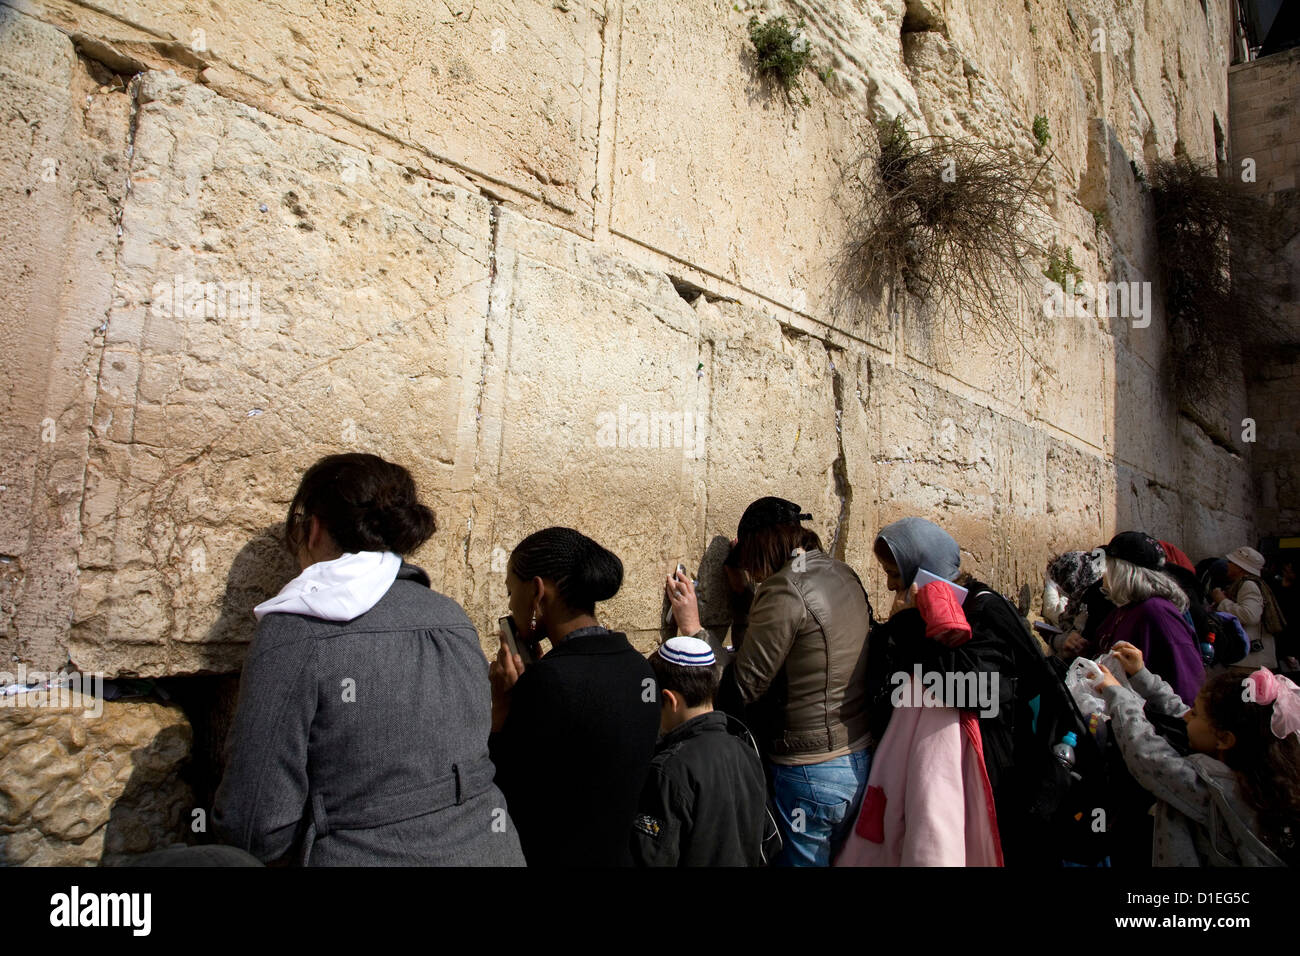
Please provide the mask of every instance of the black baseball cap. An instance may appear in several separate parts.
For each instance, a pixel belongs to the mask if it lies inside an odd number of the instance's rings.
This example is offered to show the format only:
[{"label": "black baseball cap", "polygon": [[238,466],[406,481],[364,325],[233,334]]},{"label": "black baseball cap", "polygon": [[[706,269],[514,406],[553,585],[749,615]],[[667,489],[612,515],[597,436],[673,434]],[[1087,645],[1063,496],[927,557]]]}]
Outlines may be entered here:
[{"label": "black baseball cap", "polygon": [[1157,539],[1143,532],[1131,531],[1118,534],[1102,549],[1106,555],[1127,561],[1137,566],[1153,570],[1160,570],[1166,562],[1166,556],[1163,548]]},{"label": "black baseball cap", "polygon": [[801,521],[811,519],[811,514],[803,512],[800,506],[788,500],[775,497],[764,497],[753,502],[745,511],[740,520],[738,528],[738,538],[766,528],[780,525],[797,524]]}]

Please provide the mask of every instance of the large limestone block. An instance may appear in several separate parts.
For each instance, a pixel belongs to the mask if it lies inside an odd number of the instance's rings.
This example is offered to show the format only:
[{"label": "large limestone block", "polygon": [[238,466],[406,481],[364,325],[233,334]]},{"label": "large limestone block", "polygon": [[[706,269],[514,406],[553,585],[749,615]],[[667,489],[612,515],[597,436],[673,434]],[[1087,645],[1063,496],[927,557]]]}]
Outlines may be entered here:
[{"label": "large limestone block", "polygon": [[140,853],[179,841],[191,823],[192,794],[178,773],[189,756],[192,735],[189,723],[180,708],[147,701],[104,701],[67,691],[31,695],[18,707],[10,697],[0,709],[0,860],[9,865],[93,865],[114,855]]},{"label": "large limestone block", "polygon": [[1181,491],[1190,499],[1204,502],[1207,507],[1248,518],[1253,506],[1254,496],[1249,469],[1243,453],[1249,447],[1238,441],[1241,429],[1233,428],[1232,443],[1223,443],[1205,432],[1199,425],[1184,416],[1180,416],[1177,424],[1181,465],[1178,482]]},{"label": "large limestone block", "polygon": [[566,232],[502,209],[499,217],[494,276],[482,372],[481,419],[477,444],[469,450],[462,478],[473,494],[467,518],[456,525],[458,557],[465,562],[468,579],[462,597],[489,653],[497,651],[496,620],[506,611],[505,561],[524,536],[553,524],[577,528],[621,556],[626,571],[621,592],[599,610],[602,620],[645,641],[658,634],[663,575],[698,539],[696,498],[703,493],[705,458],[712,440],[709,375],[697,375],[704,360],[696,315],[663,274],[645,271]]},{"label": "large limestone block", "polygon": [[[801,78],[813,105],[795,104],[754,76],[747,15],[718,0],[648,0],[623,6],[610,230],[825,323],[850,329],[884,348],[889,344],[889,323],[844,292],[838,274],[855,214],[854,162],[874,141],[860,96],[835,97],[810,69]],[[851,25],[868,45],[883,26],[866,19]],[[814,16],[808,28],[809,43],[817,43],[818,31],[832,29]]]},{"label": "large limestone block", "polygon": [[148,72],[139,81],[131,192],[122,217],[122,242],[101,370],[87,482],[81,581],[69,651],[82,668],[149,675],[235,668],[252,628],[251,606],[276,590],[293,572],[274,537],[303,470],[321,455],[348,450],[373,451],[407,464],[440,517],[451,513],[457,449],[472,442],[491,256],[490,208],[483,199],[421,178],[176,78]]},{"label": "large limestone block", "polygon": [[1053,555],[1062,551],[1079,549],[1088,550],[1110,539],[1108,520],[1114,499],[1114,476],[1112,467],[1104,458],[1078,449],[1059,441],[1049,441],[1045,466],[1045,511],[1033,523],[1043,525],[1047,549]]},{"label": "large limestone block", "polygon": [[1159,481],[1125,464],[1117,463],[1115,467],[1116,477],[1116,514],[1115,533],[1134,530],[1145,531],[1159,538],[1177,544],[1184,539],[1183,508],[1179,490],[1170,482]]},{"label": "large limestone block", "polygon": [[1034,329],[1033,339],[1044,344],[1025,357],[1024,367],[1028,385],[1023,407],[1036,418],[1048,423],[1099,453],[1105,452],[1109,438],[1109,425],[1114,419],[1114,341],[1095,314],[1095,307],[1085,308],[1087,298],[1075,295],[1073,305],[1069,306],[1062,295],[1060,314],[1044,315],[1042,310],[1031,314],[1029,325]]},{"label": "large limestone block", "polygon": [[[1179,545],[1195,561],[1212,556],[1222,556],[1228,551],[1244,545],[1255,546],[1259,532],[1252,515],[1245,516],[1221,509],[1206,506],[1204,502],[1183,495],[1183,506],[1185,517],[1183,539]],[[1294,529],[1295,525],[1290,523],[1277,530],[1283,533]]]},{"label": "large limestone block", "polygon": [[920,377],[872,362],[871,405],[878,415],[873,460],[877,473],[878,527],[910,514],[926,518],[942,526],[963,548],[964,562],[971,557],[984,564],[990,552],[993,516],[997,505],[997,417],[989,409],[966,401]]},{"label": "large limestone block", "polygon": [[1171,484],[1176,481],[1178,457],[1176,407],[1163,369],[1154,369],[1139,358],[1118,347],[1115,356],[1114,400],[1115,416],[1113,426],[1114,456],[1116,463],[1134,467]]},{"label": "large limestone block", "polygon": [[816,338],[800,334],[760,314],[728,303],[717,303],[707,332],[712,336],[711,425],[706,489],[708,534],[734,537],[742,512],[756,498],[771,495],[793,500],[814,516],[810,524],[830,548],[843,506],[835,472],[840,454],[840,417],[836,394],[836,375],[852,374],[838,354]]},{"label": "large limestone block", "polygon": [[413,3],[390,0],[367,6],[294,2],[272,6],[253,0],[198,6],[179,0],[111,0],[92,8],[59,0],[35,0],[43,16],[123,55],[159,69],[169,63],[234,98],[349,142],[372,141],[366,131],[407,146],[492,188],[506,187],[544,213],[591,233],[605,5],[599,0],[514,0],[475,4]]},{"label": "large limestone block", "polygon": [[125,191],[125,151],[129,118],[128,96],[99,69],[93,77],[67,37],[53,27],[0,7],[0,102],[6,148],[0,151],[0,399],[0,565],[6,591],[0,601],[0,652],[43,668],[56,668],[66,662],[66,628],[76,587],[76,552],[98,336],[110,303],[116,205]]}]

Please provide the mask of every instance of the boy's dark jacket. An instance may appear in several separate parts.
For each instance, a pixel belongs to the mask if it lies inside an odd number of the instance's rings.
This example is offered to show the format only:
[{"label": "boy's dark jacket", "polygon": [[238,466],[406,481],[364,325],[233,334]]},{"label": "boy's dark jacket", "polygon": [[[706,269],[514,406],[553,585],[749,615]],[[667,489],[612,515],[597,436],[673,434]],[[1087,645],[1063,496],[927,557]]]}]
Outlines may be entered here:
[{"label": "boy's dark jacket", "polygon": [[762,765],[753,743],[730,732],[728,723],[738,724],[721,711],[716,710],[691,719],[665,735],[659,742],[633,824],[631,851],[635,863],[646,866],[757,866],[763,863],[761,851],[766,820],[766,783]]}]

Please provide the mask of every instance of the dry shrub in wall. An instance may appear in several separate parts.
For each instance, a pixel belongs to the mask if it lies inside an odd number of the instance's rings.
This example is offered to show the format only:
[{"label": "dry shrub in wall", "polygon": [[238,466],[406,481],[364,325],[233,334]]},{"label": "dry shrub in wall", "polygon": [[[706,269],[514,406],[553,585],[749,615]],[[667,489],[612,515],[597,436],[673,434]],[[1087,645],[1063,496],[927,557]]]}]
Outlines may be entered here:
[{"label": "dry shrub in wall", "polygon": [[1266,208],[1229,179],[1220,179],[1212,168],[1184,156],[1153,162],[1145,176],[1154,204],[1160,275],[1165,297],[1171,367],[1182,403],[1206,394],[1222,397],[1224,375],[1237,367],[1233,356],[1243,343],[1266,343],[1268,334],[1261,268],[1270,248]]},{"label": "dry shrub in wall", "polygon": [[857,168],[862,203],[842,269],[845,282],[857,295],[879,297],[899,281],[910,295],[939,307],[953,307],[979,336],[993,343],[1019,338],[1017,314],[1023,307],[1025,291],[1034,294],[1045,250],[1036,238],[1043,226],[1032,192],[1047,161],[1032,160],[1011,148],[942,135],[912,138],[898,118],[879,126],[879,153],[862,158]]}]

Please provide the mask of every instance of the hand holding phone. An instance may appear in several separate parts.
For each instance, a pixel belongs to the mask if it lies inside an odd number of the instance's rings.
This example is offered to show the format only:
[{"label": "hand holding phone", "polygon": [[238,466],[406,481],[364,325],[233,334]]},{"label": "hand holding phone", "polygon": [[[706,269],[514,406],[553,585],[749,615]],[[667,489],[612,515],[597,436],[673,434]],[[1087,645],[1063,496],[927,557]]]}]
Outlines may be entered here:
[{"label": "hand holding phone", "polygon": [[527,649],[518,638],[511,619],[507,616],[499,619],[501,643],[496,658],[488,668],[492,694],[491,732],[496,733],[503,729],[509,714],[511,693],[525,666],[524,655],[519,651]]},{"label": "hand holding phone", "polygon": [[502,644],[508,648],[510,654],[518,656],[526,667],[537,662],[530,645],[520,639],[512,617],[508,615],[499,618]]}]

